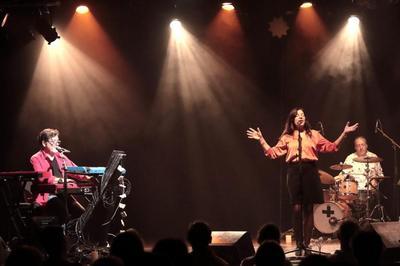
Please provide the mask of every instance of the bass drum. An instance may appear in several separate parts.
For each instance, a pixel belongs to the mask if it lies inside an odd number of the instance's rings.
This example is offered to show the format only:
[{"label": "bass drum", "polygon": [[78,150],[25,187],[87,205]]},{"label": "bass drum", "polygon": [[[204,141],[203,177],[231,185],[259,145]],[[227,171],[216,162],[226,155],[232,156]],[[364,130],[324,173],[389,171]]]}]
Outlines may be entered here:
[{"label": "bass drum", "polygon": [[351,217],[351,210],[349,206],[344,202],[326,202],[326,203],[315,205],[313,214],[314,218],[314,225],[316,229],[320,232],[324,234],[331,234],[336,232],[343,221]]}]

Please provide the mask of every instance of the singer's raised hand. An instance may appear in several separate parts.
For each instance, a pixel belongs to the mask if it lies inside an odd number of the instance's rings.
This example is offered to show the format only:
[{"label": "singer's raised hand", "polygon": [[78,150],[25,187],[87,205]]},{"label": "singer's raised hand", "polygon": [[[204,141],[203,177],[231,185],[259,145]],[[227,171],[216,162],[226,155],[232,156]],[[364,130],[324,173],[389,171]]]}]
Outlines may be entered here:
[{"label": "singer's raised hand", "polygon": [[247,131],[247,136],[249,139],[253,139],[258,140],[262,139],[263,137],[262,133],[259,127],[257,127],[257,130],[253,129],[254,128],[249,128]]},{"label": "singer's raised hand", "polygon": [[350,122],[347,122],[343,131],[343,133],[347,134],[348,133],[353,132],[358,128],[359,124],[360,123],[356,123],[350,126]]}]

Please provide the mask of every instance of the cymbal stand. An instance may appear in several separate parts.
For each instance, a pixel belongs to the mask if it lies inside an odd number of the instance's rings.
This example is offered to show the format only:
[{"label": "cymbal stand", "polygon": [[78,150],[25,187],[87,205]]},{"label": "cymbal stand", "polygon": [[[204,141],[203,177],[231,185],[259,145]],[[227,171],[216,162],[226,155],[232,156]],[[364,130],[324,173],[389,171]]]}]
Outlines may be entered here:
[{"label": "cymbal stand", "polygon": [[381,203],[381,195],[384,199],[388,199],[381,191],[380,193],[379,185],[379,181],[375,187],[374,185],[370,182],[376,178],[371,178],[369,182],[368,183],[368,188],[370,184],[375,190],[377,194],[377,203],[372,210],[370,214],[367,213],[369,219],[374,220],[376,220],[372,218],[376,210],[379,212],[380,216],[378,220],[382,222],[390,221],[390,217],[389,216],[385,214],[384,206]]},{"label": "cymbal stand", "polygon": [[370,192],[370,172],[369,163],[367,160],[366,166],[366,170],[365,168],[366,175],[365,175],[367,183],[366,187],[367,191],[366,203],[366,210],[365,214],[368,220],[370,218],[369,213],[369,202],[371,197]]},{"label": "cymbal stand", "polygon": [[368,221],[372,221],[370,213],[369,203],[371,196],[370,189],[370,185],[371,183],[369,162],[367,160],[366,165],[365,173],[364,175],[366,179],[366,191],[367,191],[365,203],[365,214],[359,220],[359,222]]},{"label": "cymbal stand", "polygon": [[399,174],[398,164],[397,153],[400,148],[400,146],[395,140],[385,133],[383,129],[382,124],[378,118],[379,124],[377,128],[377,132],[380,132],[384,138],[385,137],[392,144],[393,152],[393,163],[394,167],[393,178],[393,187],[392,191],[393,195],[393,199],[392,199],[394,204],[393,209],[393,217],[397,218],[399,215],[399,209],[400,207],[398,202],[399,200],[399,194],[398,187],[400,184],[398,173]]}]

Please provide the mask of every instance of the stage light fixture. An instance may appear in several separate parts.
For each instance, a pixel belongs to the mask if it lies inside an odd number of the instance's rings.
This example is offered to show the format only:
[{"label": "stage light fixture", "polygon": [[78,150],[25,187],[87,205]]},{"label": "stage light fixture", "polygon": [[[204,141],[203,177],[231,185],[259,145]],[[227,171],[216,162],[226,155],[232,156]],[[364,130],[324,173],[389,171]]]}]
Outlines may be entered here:
[{"label": "stage light fixture", "polygon": [[89,12],[90,11],[88,6],[86,5],[79,5],[78,7],[77,5],[76,12],[76,13],[81,14],[85,14]]},{"label": "stage light fixture", "polygon": [[354,36],[355,35],[360,31],[360,26],[359,28],[360,21],[358,17],[354,15],[353,15],[349,17],[347,21],[347,31],[350,36]]},{"label": "stage light fixture", "polygon": [[7,13],[6,13],[3,18],[1,22],[1,28],[5,27],[6,24],[8,19],[9,14]]},{"label": "stage light fixture", "polygon": [[234,5],[230,2],[226,2],[222,3],[222,9],[226,11],[231,11],[235,9]]},{"label": "stage light fixture", "polygon": [[60,38],[60,37],[57,32],[55,27],[52,26],[50,14],[48,10],[44,10],[44,11],[40,10],[39,13],[38,17],[36,19],[36,24],[35,22],[36,29],[44,38],[48,43],[49,45],[54,41]]},{"label": "stage light fixture", "polygon": [[360,23],[360,19],[356,16],[355,15],[351,15],[348,19],[348,21],[347,21],[350,26],[353,27],[358,27]]},{"label": "stage light fixture", "polygon": [[173,30],[178,30],[182,28],[182,23],[177,19],[173,19],[170,24],[170,28]]},{"label": "stage light fixture", "polygon": [[304,2],[300,5],[301,6],[299,7],[304,9],[305,8],[309,8],[313,6],[312,2]]}]

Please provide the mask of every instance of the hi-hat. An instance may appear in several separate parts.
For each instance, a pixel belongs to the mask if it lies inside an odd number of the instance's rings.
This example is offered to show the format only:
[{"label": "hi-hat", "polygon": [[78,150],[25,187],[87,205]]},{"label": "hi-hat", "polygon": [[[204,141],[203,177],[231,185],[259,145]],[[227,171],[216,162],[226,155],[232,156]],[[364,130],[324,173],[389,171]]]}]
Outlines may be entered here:
[{"label": "hi-hat", "polygon": [[318,170],[319,176],[322,184],[329,185],[334,184],[335,182],[335,180],[333,176],[326,172],[322,170]]},{"label": "hi-hat", "polygon": [[366,163],[375,163],[382,162],[383,160],[382,158],[378,157],[364,156],[366,157],[357,157],[353,159],[355,162]]},{"label": "hi-hat", "polygon": [[335,165],[331,165],[330,168],[330,169],[334,170],[338,170],[342,171],[343,170],[352,168],[352,166],[347,164],[333,164]]}]

